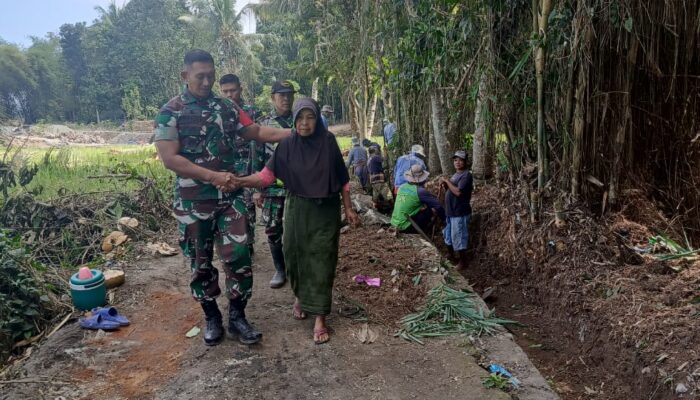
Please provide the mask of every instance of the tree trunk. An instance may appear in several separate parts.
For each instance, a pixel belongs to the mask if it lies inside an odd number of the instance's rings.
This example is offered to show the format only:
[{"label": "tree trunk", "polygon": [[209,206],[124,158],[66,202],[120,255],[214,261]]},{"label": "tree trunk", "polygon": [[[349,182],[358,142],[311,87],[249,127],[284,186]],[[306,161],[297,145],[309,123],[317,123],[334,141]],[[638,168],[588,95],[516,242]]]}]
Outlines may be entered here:
[{"label": "tree trunk", "polygon": [[311,97],[316,101],[318,101],[318,96],[319,88],[318,90],[319,77],[316,77],[313,82],[312,85]]},{"label": "tree trunk", "polygon": [[473,140],[472,157],[472,170],[473,176],[477,179],[487,179],[491,177],[491,164],[489,160],[489,153],[486,135],[486,117],[487,109],[486,76],[483,72],[479,79],[479,90],[476,103],[474,118],[474,123],[475,127]]},{"label": "tree trunk", "polygon": [[378,101],[378,95],[374,94],[371,100],[369,109],[366,117],[367,125],[367,130],[364,137],[371,139],[373,132],[375,123],[375,119]]},{"label": "tree trunk", "polygon": [[360,128],[358,108],[356,102],[352,93],[349,94],[349,100],[348,104],[350,109],[350,129],[353,135],[356,135],[359,131]]},{"label": "tree trunk", "polygon": [[433,124],[430,124],[429,131],[429,137],[428,160],[428,168],[431,173],[433,177],[438,175],[441,171],[441,167],[439,155],[437,151],[437,146],[435,140],[434,128]]},{"label": "tree trunk", "polygon": [[446,120],[440,93],[436,90],[432,90],[430,93],[431,109],[431,118],[436,146],[441,166],[442,172],[447,173],[455,172],[451,161],[449,143],[447,139],[446,126]]}]

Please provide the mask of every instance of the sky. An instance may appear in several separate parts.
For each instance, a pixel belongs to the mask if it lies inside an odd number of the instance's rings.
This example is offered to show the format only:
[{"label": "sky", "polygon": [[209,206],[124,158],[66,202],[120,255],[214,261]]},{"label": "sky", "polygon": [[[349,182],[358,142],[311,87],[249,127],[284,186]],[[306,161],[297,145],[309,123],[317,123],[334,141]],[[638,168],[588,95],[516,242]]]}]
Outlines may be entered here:
[{"label": "sky", "polygon": [[[58,33],[59,27],[65,23],[87,22],[89,26],[99,16],[94,6],[101,6],[106,9],[112,0],[0,0],[0,38],[8,42],[17,44],[23,47],[31,46],[30,36],[44,37],[47,32]],[[247,20],[243,18],[244,33],[255,32],[254,21]],[[238,0],[235,7],[239,10],[250,1],[247,0]],[[115,0],[116,4],[120,6],[129,0]]]}]

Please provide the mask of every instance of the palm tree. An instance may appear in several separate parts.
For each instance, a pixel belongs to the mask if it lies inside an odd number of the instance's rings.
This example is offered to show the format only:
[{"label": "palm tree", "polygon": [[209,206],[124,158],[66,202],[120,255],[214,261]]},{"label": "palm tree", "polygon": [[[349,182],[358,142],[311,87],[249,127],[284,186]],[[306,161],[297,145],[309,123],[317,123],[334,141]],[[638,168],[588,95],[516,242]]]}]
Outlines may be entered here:
[{"label": "palm tree", "polygon": [[118,7],[116,4],[116,0],[112,0],[110,4],[108,5],[106,9],[101,6],[95,6],[94,8],[98,13],[101,21],[109,26],[113,26],[115,22],[119,16],[124,6]]}]

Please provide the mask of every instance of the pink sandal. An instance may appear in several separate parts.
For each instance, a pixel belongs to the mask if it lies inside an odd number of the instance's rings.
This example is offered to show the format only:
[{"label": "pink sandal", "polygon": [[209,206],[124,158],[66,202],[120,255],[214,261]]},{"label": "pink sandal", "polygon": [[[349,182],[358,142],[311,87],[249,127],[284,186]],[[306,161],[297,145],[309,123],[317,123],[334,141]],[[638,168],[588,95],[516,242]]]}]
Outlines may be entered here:
[{"label": "pink sandal", "polygon": [[296,300],[293,306],[293,315],[294,319],[299,320],[303,320],[307,318],[307,315],[303,311],[300,304]]},{"label": "pink sandal", "polygon": [[[321,329],[314,329],[313,332],[314,337],[313,338],[315,344],[320,345],[318,344],[323,344],[329,341],[330,339],[329,331],[326,327]],[[327,339],[323,340],[320,339],[320,336],[325,335],[323,334],[328,335]]]}]

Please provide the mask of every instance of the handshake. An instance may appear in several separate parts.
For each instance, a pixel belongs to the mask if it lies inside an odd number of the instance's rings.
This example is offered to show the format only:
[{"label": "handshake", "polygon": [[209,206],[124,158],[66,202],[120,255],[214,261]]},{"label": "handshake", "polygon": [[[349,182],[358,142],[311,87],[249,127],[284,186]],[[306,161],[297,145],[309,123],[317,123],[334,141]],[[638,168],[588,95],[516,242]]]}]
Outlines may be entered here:
[{"label": "handshake", "polygon": [[243,187],[242,180],[238,177],[232,173],[228,172],[214,172],[208,182],[215,186],[219,190],[226,192],[232,192],[237,190]]}]

